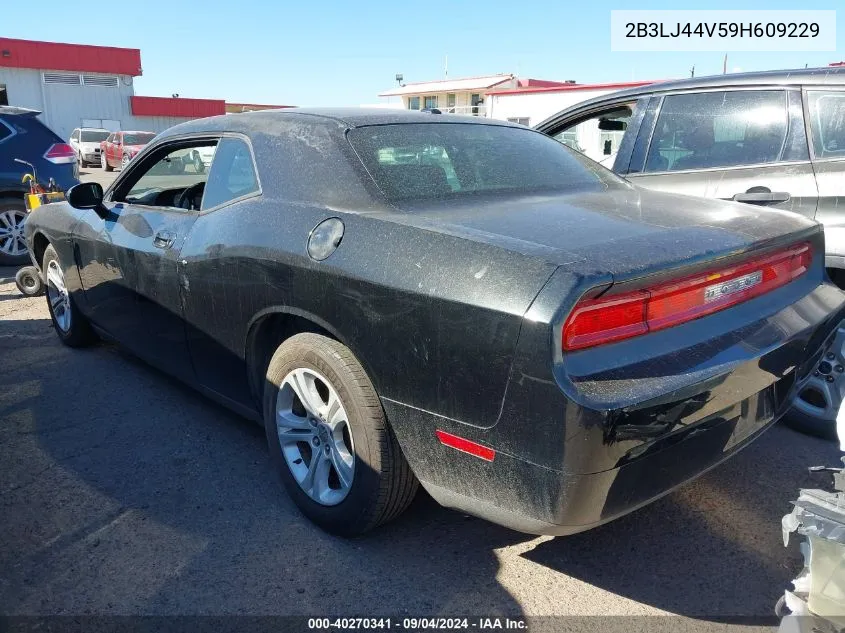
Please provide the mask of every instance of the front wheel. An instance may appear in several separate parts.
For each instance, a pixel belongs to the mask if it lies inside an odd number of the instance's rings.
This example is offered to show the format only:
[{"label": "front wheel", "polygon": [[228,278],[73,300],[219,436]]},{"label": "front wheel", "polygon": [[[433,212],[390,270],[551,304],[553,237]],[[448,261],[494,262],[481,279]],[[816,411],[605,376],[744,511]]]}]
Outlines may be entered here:
[{"label": "front wheel", "polygon": [[375,389],[360,364],[350,350],[335,340],[311,332],[294,336],[282,343],[271,359],[266,374],[263,402],[265,429],[271,456],[287,491],[304,515],[328,532],[345,536],[361,534],[398,516],[412,501],[419,486],[387,422]]},{"label": "front wheel", "polygon": [[113,168],[109,163],[107,158],[105,152],[101,152],[101,166],[106,172],[110,172],[114,169]]},{"label": "front wheel", "polygon": [[46,290],[48,309],[56,332],[62,342],[71,347],[82,347],[90,345],[96,341],[96,335],[93,331],[87,318],[83,316],[75,304],[65,282],[64,270],[54,247],[50,244],[45,250],[42,267],[46,281]]},{"label": "front wheel", "polygon": [[130,161],[130,157],[126,154],[125,153],[122,157],[121,166],[121,170],[123,170],[126,168]]}]

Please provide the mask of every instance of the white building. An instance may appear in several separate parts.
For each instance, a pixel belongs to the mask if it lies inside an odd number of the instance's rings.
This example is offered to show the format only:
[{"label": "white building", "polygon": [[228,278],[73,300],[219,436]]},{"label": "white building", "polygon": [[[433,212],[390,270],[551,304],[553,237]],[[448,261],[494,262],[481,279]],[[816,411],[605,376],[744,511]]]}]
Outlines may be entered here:
[{"label": "white building", "polygon": [[402,84],[395,88],[382,92],[377,96],[387,98],[398,97],[400,101],[396,105],[405,109],[417,110],[435,108],[445,113],[479,116],[488,116],[488,108],[485,95],[492,90],[508,90],[531,86],[538,87],[561,86],[565,83],[530,79],[520,79],[511,73],[475,77],[448,79]]},{"label": "white building", "polygon": [[485,93],[487,117],[521,123],[528,126],[534,126],[562,110],[587,100],[623,89],[647,85],[655,82],[649,81],[594,84],[567,83],[549,86],[530,85],[507,88],[494,87]]}]

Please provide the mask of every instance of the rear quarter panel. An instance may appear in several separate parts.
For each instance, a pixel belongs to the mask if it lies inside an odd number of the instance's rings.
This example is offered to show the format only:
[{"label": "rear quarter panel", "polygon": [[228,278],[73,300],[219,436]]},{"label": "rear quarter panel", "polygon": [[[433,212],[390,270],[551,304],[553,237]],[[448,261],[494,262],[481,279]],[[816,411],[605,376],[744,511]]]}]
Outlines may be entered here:
[{"label": "rear quarter panel", "polygon": [[[353,351],[365,367],[380,396],[479,426],[492,426],[497,420],[524,313],[556,266],[497,248],[396,224],[371,217],[264,199],[236,204],[200,217],[183,246],[181,260],[186,317],[195,331],[214,340],[236,358],[245,359],[249,328],[263,315],[276,311],[304,316],[330,331]],[[340,217],[346,226],[343,240],[335,253],[320,263],[309,258],[306,249],[309,232],[327,217]]]}]

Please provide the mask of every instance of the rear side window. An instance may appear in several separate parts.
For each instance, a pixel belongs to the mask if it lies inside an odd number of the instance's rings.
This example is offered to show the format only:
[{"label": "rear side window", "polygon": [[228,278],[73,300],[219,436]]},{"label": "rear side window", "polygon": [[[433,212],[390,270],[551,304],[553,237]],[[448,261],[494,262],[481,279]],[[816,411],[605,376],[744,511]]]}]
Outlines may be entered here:
[{"label": "rear side window", "polygon": [[522,193],[549,191],[563,192],[602,187],[621,182],[617,177],[588,161],[563,145],[546,136],[524,128],[456,123],[423,123],[359,127],[348,132],[348,139],[378,186],[390,200],[422,200],[496,191]]},{"label": "rear side window", "polygon": [[[97,131],[82,131],[81,134],[81,142],[100,142],[106,139],[109,135],[109,133],[104,131],[103,132]],[[77,131],[77,136],[81,133]],[[79,139],[79,135],[77,138]]]},{"label": "rear side window", "polygon": [[209,176],[205,188],[202,205],[203,210],[218,206],[259,191],[259,184],[252,157],[249,147],[244,140],[236,138],[224,138],[220,142],[215,152]]},{"label": "rear side window", "polygon": [[808,96],[810,116],[810,125],[813,143],[813,152],[815,158],[845,158],[845,92],[821,91],[809,91]]},{"label": "rear side window", "polygon": [[785,91],[728,91],[718,92],[672,95],[665,97],[658,117],[646,161],[644,172],[674,171],[772,163],[781,160],[788,128],[787,95]]}]

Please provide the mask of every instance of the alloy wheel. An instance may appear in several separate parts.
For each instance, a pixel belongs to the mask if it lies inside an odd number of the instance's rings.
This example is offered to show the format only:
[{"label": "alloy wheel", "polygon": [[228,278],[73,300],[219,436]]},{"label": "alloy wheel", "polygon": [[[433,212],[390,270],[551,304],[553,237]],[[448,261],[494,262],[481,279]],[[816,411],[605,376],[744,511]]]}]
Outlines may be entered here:
[{"label": "alloy wheel", "polygon": [[107,166],[107,161],[106,157],[105,152],[101,152],[100,156],[101,168],[105,170]]},{"label": "alloy wheel", "polygon": [[17,209],[8,209],[4,211],[0,211],[0,252],[7,255],[14,256],[20,256],[27,254],[27,248],[24,235],[24,227],[26,215],[25,211]]},{"label": "alloy wheel", "polygon": [[328,380],[316,371],[306,368],[296,368],[283,379],[276,401],[276,427],[284,459],[292,475],[304,492],[317,503],[328,506],[336,505],[345,499],[351,489],[355,470],[355,458],[353,441],[347,413],[336,390]]},{"label": "alloy wheel", "polygon": [[805,377],[796,390],[796,396],[793,400],[792,406],[803,413],[822,422],[835,422],[840,407],[845,397],[845,323],[841,323],[827,348],[814,369]]},{"label": "alloy wheel", "polygon": [[69,331],[71,326],[71,307],[69,294],[65,284],[64,276],[57,260],[51,259],[47,266],[47,293],[50,306],[52,313],[58,327],[65,333]]},{"label": "alloy wheel", "polygon": [[124,170],[130,161],[130,160],[128,155],[124,155],[122,158],[121,164],[121,168]]}]

